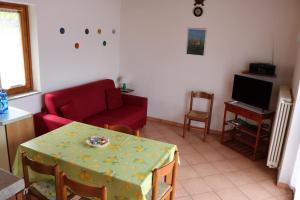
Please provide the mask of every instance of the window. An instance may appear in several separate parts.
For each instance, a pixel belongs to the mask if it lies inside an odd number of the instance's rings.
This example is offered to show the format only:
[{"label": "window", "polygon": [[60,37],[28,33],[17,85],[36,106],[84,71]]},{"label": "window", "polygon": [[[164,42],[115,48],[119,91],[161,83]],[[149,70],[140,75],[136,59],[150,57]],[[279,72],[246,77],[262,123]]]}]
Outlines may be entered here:
[{"label": "window", "polygon": [[28,12],[28,7],[24,5],[0,2],[0,81],[2,88],[6,89],[9,95],[12,95],[27,92],[32,90],[32,75],[31,66],[30,43],[29,31]]}]

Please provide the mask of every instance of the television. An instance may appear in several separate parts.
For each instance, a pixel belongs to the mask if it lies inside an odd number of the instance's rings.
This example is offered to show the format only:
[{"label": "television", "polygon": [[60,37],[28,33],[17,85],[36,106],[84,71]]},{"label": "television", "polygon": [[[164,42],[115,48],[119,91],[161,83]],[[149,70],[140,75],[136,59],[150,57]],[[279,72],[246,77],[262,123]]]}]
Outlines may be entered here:
[{"label": "television", "polygon": [[270,101],[272,92],[273,83],[271,82],[261,80],[244,76],[239,75],[235,75],[234,80],[232,98],[233,100],[253,106],[264,110],[268,110],[269,108]]}]

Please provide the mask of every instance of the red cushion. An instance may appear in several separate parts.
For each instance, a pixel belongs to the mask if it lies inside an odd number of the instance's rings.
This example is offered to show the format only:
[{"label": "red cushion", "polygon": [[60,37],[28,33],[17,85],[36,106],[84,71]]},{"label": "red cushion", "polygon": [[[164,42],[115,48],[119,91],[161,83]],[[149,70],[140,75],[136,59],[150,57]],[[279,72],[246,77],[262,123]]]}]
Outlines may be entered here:
[{"label": "red cushion", "polygon": [[145,116],[144,108],[139,106],[138,106],[125,105],[120,108],[113,110],[109,110],[91,117],[84,120],[85,123],[93,125],[100,127],[103,127],[104,124],[111,124],[111,125],[115,124],[119,124],[126,125],[132,128],[133,129],[137,129],[141,127],[136,127],[137,122],[138,123],[142,120],[144,120]]},{"label": "red cushion", "polygon": [[106,94],[107,106],[108,110],[113,110],[121,107],[123,104],[121,91],[118,89],[113,88],[109,88],[107,89],[106,90]]},{"label": "red cushion", "polygon": [[81,122],[83,120],[78,113],[78,110],[74,104],[72,100],[71,102],[67,104],[60,107],[60,110],[62,114],[62,116],[68,119],[71,119],[72,120]]},{"label": "red cushion", "polygon": [[105,79],[107,80],[103,80],[94,82],[79,86],[58,91],[45,94],[45,104],[47,111],[51,114],[62,116],[61,115],[60,107],[65,105],[72,101],[73,101],[74,105],[77,109],[77,113],[80,118],[83,119],[104,111],[107,109],[106,102],[105,88],[115,88],[113,80]]}]

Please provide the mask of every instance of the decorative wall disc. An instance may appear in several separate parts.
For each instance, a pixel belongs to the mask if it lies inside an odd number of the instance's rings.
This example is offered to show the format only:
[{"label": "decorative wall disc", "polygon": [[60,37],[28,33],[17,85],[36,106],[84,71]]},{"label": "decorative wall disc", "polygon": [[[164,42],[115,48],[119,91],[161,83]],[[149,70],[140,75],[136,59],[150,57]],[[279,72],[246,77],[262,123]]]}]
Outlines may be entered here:
[{"label": "decorative wall disc", "polygon": [[116,30],[114,28],[112,31],[112,34],[115,34],[116,32]]},{"label": "decorative wall disc", "polygon": [[75,44],[75,49],[79,49],[80,45],[78,42],[76,43]]},{"label": "decorative wall disc", "polygon": [[103,41],[103,46],[106,46],[107,44],[107,42],[105,41]]},{"label": "decorative wall disc", "polygon": [[97,31],[98,34],[101,34],[102,30],[99,28]]},{"label": "decorative wall disc", "polygon": [[65,33],[65,30],[62,26],[60,29],[60,33],[63,34]]},{"label": "decorative wall disc", "polygon": [[85,30],[85,34],[89,34],[89,29],[87,27]]}]

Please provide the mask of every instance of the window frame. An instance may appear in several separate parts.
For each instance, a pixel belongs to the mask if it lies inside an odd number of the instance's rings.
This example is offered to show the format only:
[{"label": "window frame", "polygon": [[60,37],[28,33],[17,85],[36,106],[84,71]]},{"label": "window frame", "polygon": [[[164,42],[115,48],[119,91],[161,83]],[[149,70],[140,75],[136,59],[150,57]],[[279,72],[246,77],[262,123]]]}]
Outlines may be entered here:
[{"label": "window frame", "polygon": [[24,86],[20,86],[8,89],[7,91],[8,95],[13,95],[20,94],[34,90],[33,89],[32,66],[31,55],[30,38],[29,17],[28,11],[28,7],[27,5],[11,3],[4,2],[0,2],[0,9],[4,9],[16,11],[20,14],[21,33],[23,49],[23,54],[25,77],[25,84]]}]

